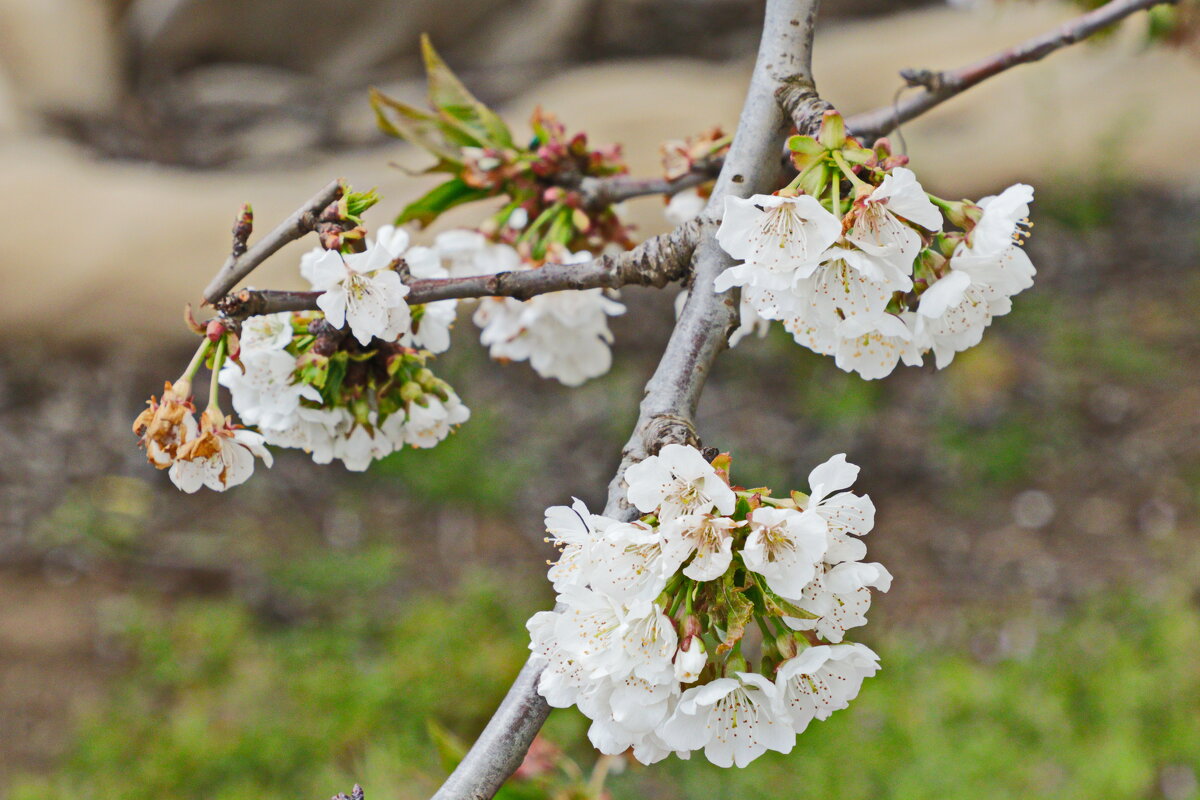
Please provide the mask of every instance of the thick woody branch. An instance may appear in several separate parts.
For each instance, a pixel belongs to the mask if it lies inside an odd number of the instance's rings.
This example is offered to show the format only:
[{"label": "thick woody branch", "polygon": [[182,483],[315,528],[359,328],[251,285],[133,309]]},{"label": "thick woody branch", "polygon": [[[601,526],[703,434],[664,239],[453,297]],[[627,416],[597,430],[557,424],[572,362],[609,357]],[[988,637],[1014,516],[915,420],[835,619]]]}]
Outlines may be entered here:
[{"label": "thick woody branch", "polygon": [[204,292],[205,301],[214,304],[255,268],[285,245],[302,237],[315,229],[320,213],[341,197],[344,190],[341,181],[333,181],[321,190],[266,236],[248,249],[244,249],[249,230],[239,240],[240,232],[235,229],[235,243],[230,256]]},{"label": "thick woody branch", "polygon": [[[690,294],[653,377],[648,382],[636,426],[624,451],[621,466],[610,487],[606,515],[629,519],[634,513],[625,500],[624,470],[670,441],[695,441],[693,418],[702,387],[737,318],[737,297],[732,293],[712,292],[712,280],[732,262],[716,243],[712,226],[703,227],[693,259],[693,277]],[[772,191],[778,184],[779,156],[787,126],[774,94],[787,77],[809,74],[813,20],[818,0],[768,0],[764,28],[756,65],[737,130],[706,211],[706,217],[720,213],[726,196],[747,197],[755,193]],[[433,800],[481,800],[492,797],[520,762],[550,709],[536,691],[540,668],[527,663],[479,739],[435,796]]]},{"label": "thick woody branch", "polygon": [[1114,0],[1065,24],[1052,31],[968,65],[950,71],[906,70],[901,74],[909,86],[925,87],[922,91],[894,104],[852,116],[846,120],[847,129],[861,140],[868,143],[947,100],[993,76],[1019,65],[1037,61],[1058,50],[1080,41],[1139,11],[1161,4],[1174,4],[1179,0]]},{"label": "thick woody branch", "polygon": [[[601,288],[615,289],[629,285],[662,287],[686,275],[702,222],[692,221],[668,233],[651,238],[628,252],[602,256],[586,262],[566,265],[548,264],[536,269],[457,278],[416,280],[409,282],[410,292],[406,299],[412,305],[443,300],[495,296],[525,300],[537,295],[556,291]],[[217,300],[216,309],[228,317],[238,319],[275,312],[315,309],[320,292],[266,291],[244,289]]]}]

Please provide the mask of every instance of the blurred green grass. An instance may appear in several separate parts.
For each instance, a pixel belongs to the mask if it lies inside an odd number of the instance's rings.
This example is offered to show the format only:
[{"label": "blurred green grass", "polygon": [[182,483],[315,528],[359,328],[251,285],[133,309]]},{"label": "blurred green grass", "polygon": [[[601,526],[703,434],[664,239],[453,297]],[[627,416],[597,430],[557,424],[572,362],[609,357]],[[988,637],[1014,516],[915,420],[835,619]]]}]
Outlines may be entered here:
[{"label": "blurred green grass", "polygon": [[[422,797],[444,773],[428,720],[467,740],[479,730],[525,656],[524,619],[542,605],[542,588],[480,575],[449,594],[408,599],[395,617],[353,610],[331,624],[271,625],[230,600],[192,600],[167,610],[136,601],[120,614],[120,635],[135,663],[105,704],[84,721],[73,750],[54,774],[18,780],[13,800],[127,800],[326,797],[358,780],[372,797]],[[719,770],[698,759],[629,769],[609,782],[614,798],[824,797],[853,798],[1141,798],[1159,795],[1163,770],[1200,770],[1200,669],[1200,612],[1186,602],[1109,592],[1062,617],[994,614],[974,619],[970,635],[991,637],[1016,620],[1024,625],[1023,643],[978,658],[962,647],[938,645],[921,633],[890,631],[870,641],[882,655],[884,668],[850,709],[809,728],[789,757],[770,754],[744,770]],[[545,735],[587,764],[584,720],[574,712],[554,711]],[[511,792],[537,797],[529,785]]]}]

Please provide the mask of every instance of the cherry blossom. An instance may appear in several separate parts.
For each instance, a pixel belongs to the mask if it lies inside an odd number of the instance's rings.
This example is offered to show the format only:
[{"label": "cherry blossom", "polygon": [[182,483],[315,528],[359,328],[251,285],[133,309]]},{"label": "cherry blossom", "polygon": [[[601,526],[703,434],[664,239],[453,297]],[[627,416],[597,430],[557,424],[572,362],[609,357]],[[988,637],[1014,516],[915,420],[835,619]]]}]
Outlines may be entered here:
[{"label": "cherry blossom", "polygon": [[783,596],[792,597],[799,595],[815,576],[818,562],[822,561],[826,548],[827,527],[823,518],[812,512],[800,512],[792,509],[765,507],[754,509],[749,516],[750,534],[740,554],[747,568],[763,576],[772,590]]},{"label": "cherry blossom", "polygon": [[404,300],[409,291],[398,274],[389,266],[395,258],[387,248],[376,246],[361,253],[343,254],[328,250],[311,264],[311,274],[314,288],[323,291],[316,301],[331,325],[338,329],[348,324],[353,335],[364,346],[377,336],[386,340],[395,338],[408,324],[408,307]]},{"label": "cherry blossom", "polygon": [[807,648],[795,657],[784,662],[778,669],[775,682],[780,709],[786,714],[797,733],[803,732],[813,719],[825,720],[835,711],[846,708],[859,692],[864,679],[874,675],[879,669],[879,657],[865,645],[856,644],[822,645]]},{"label": "cherry blossom", "polygon": [[788,754],[795,743],[795,733],[788,719],[776,712],[777,696],[775,684],[757,673],[736,672],[733,677],[721,678],[683,692],[674,713],[660,728],[659,733],[666,745],[677,750],[704,750],[706,757],[715,765],[744,767],[768,749]]},{"label": "cherry blossom", "polygon": [[263,445],[263,437],[259,434],[233,425],[232,421],[214,409],[202,413],[197,432],[180,446],[169,472],[172,482],[183,491],[193,493],[205,486],[216,491],[223,491],[245,482],[253,473],[256,456],[269,468],[273,460],[271,454]]},{"label": "cherry blossom", "polygon": [[668,520],[683,514],[706,514],[714,511],[725,516],[733,512],[735,497],[730,487],[696,448],[686,445],[672,443],[664,446],[659,452],[628,468],[624,476],[628,486],[628,500],[644,513],[657,512],[661,520]]}]

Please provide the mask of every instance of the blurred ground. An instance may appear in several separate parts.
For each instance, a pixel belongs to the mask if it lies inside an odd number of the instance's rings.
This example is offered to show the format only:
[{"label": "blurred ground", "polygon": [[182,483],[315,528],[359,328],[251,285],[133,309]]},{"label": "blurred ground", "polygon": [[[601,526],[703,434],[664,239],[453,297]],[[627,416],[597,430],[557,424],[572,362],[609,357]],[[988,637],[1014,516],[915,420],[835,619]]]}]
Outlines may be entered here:
[{"label": "blurred ground", "polygon": [[[281,452],[274,469],[227,496],[183,496],[146,466],[127,427],[147,395],[180,370],[189,347],[177,314],[223,257],[236,204],[252,199],[260,220],[279,218],[335,174],[384,189],[383,220],[417,189],[384,163],[415,156],[373,139],[345,58],[369,65],[368,78],[411,93],[411,50],[310,38],[293,52],[273,45],[247,66],[248,43],[219,37],[240,3],[8,3],[0,6],[0,183],[26,190],[58,234],[31,259],[17,248],[0,253],[0,273],[13,297],[0,324],[9,343],[0,354],[0,797],[319,797],[363,779],[371,796],[418,796],[440,773],[425,718],[469,738],[523,656],[522,619],[548,602],[539,511],[574,495],[598,504],[669,326],[669,298],[627,290],[611,374],[574,391],[538,379],[525,366],[489,367],[465,318],[437,367],[474,410],[472,421],[435,451],[398,454],[364,477]],[[914,164],[933,190],[949,196],[989,193],[1018,178],[1038,186],[1032,251],[1039,283],[950,371],[903,370],[884,383],[861,383],[775,333],[724,358],[707,391],[698,422],[707,442],[735,452],[735,479],[748,485],[801,486],[812,465],[846,450],[881,512],[870,550],[898,576],[893,591],[878,599],[868,640],[884,654],[886,670],[856,708],[803,737],[799,754],[729,776],[678,765],[637,772],[618,783],[618,796],[777,796],[779,783],[804,773],[817,797],[1196,797],[1200,562],[1200,343],[1193,313],[1200,296],[1200,171],[1187,154],[1200,142],[1200,114],[1187,102],[1200,78],[1197,64],[1172,51],[1143,52],[1133,35],[1012,73],[905,130]],[[587,4],[591,16],[559,14],[571,47],[547,53],[552,35],[530,37],[521,3],[478,3],[470,19],[504,28],[491,63],[470,37],[442,48],[519,120],[538,101],[599,141],[624,140],[637,173],[652,173],[658,141],[734,120],[754,24],[743,3],[706,0],[716,24],[683,37],[676,2]],[[888,101],[898,67],[955,65],[1046,28],[1063,9],[1020,5],[997,17],[930,9],[873,23],[830,21],[817,72],[830,98],[852,111]],[[88,35],[137,7],[145,30],[135,59],[126,40]],[[696,40],[718,61],[591,62],[652,52],[694,56]],[[438,19],[435,4],[412,3],[396,41]],[[60,35],[59,70],[37,59],[36,30]],[[661,227],[658,204],[643,200],[629,209],[647,232]],[[550,732],[565,744],[579,739],[578,719],[557,713]],[[271,30],[272,5],[246,6],[251,31]],[[658,49],[618,34],[634,22],[660,34]],[[283,256],[261,282],[294,281],[294,260]],[[849,751],[863,760],[852,779],[829,767]],[[323,45],[342,63],[309,69]],[[564,73],[525,89],[551,63]],[[548,26],[559,3],[537,3]],[[83,13],[80,29],[51,23]],[[324,85],[308,106],[292,101]]]}]

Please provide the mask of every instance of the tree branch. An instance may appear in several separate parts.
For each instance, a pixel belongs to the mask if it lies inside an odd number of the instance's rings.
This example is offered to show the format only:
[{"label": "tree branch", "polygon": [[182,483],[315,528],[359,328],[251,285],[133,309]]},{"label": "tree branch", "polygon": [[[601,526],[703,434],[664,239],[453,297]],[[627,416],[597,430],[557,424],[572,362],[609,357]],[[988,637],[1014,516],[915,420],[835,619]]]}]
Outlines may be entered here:
[{"label": "tree branch", "polygon": [[[456,278],[416,280],[409,282],[410,292],[406,299],[411,306],[440,300],[496,296],[526,300],[537,295],[556,291],[601,288],[617,289],[628,284],[661,287],[685,277],[703,221],[693,220],[668,233],[652,237],[628,252],[601,256],[586,262],[566,265],[548,264],[533,270],[509,271],[485,275]],[[285,291],[244,289],[219,299],[214,305],[224,316],[235,319],[277,312],[315,309],[319,291]]]},{"label": "tree branch", "polygon": [[1018,65],[1037,61],[1058,50],[1089,37],[1132,14],[1159,4],[1175,4],[1179,0],[1113,0],[1106,4],[1062,25],[1057,29],[958,69],[940,72],[925,70],[906,70],[900,73],[910,87],[923,86],[923,91],[895,104],[851,116],[846,121],[847,129],[867,145],[902,124],[921,115],[932,108],[991,77]]},{"label": "tree branch", "polygon": [[[703,227],[693,260],[693,287],[657,368],[646,387],[637,423],[623,454],[621,465],[610,487],[605,514],[629,520],[635,514],[626,502],[623,475],[628,467],[672,441],[694,441],[696,437],[692,420],[704,382],[737,319],[737,296],[730,291],[719,295],[711,290],[713,279],[732,262],[716,243],[712,226]],[[778,184],[781,147],[786,130],[785,117],[775,99],[776,90],[790,77],[810,75],[812,27],[818,0],[768,0],[760,49],[737,130],[706,211],[706,217],[721,212],[726,195],[745,197],[761,192],[771,192]],[[435,796],[433,800],[481,800],[492,797],[522,759],[550,709],[536,691],[540,668],[527,663],[484,732]]]},{"label": "tree branch", "polygon": [[585,176],[567,187],[577,190],[582,196],[585,207],[592,209],[600,208],[636,197],[659,194],[670,195],[698,186],[716,178],[723,163],[720,156],[699,160],[693,166],[691,171],[674,179],[660,178],[634,178],[622,175],[601,178]]},{"label": "tree branch", "polygon": [[252,247],[245,249],[245,238],[241,239],[240,246],[237,238],[239,233],[235,231],[235,242],[232,253],[202,295],[206,301],[214,304],[255,268],[285,245],[315,230],[318,218],[323,210],[342,196],[344,189],[342,182],[335,180],[321,190],[266,236]]}]

